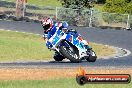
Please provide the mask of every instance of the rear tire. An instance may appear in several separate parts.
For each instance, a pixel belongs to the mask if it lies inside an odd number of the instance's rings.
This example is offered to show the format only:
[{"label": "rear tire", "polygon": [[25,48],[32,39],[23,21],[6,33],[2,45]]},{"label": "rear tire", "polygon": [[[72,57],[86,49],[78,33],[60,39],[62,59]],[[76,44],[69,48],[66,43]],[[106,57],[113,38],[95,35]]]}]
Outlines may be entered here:
[{"label": "rear tire", "polygon": [[75,49],[74,50],[74,46],[73,48],[70,44],[70,46],[73,50],[71,54],[69,51],[69,48],[68,48],[64,46],[60,46],[60,51],[62,55],[63,55],[73,63],[77,63],[81,62],[81,60],[78,55]]},{"label": "rear tire", "polygon": [[65,57],[61,55],[57,52],[56,51],[54,56],[55,57],[53,57],[55,61],[62,61],[64,58]]},{"label": "rear tire", "polygon": [[[89,62],[95,62],[97,58],[97,57],[95,53],[93,50],[90,50],[90,53],[88,58],[85,59]],[[92,52],[93,54],[91,54]],[[94,54],[94,55],[93,55]]]},{"label": "rear tire", "polygon": [[95,62],[97,57],[98,56],[89,56],[89,58],[85,59],[89,62]]}]

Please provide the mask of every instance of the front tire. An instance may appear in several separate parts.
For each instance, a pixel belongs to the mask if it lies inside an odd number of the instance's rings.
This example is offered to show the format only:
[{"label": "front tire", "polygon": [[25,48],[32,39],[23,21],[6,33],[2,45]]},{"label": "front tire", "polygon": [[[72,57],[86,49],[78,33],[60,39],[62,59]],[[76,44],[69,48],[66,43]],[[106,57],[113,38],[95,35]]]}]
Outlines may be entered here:
[{"label": "front tire", "polygon": [[[66,58],[69,59],[72,63],[78,63],[81,62],[81,59],[79,57],[78,53],[77,53],[77,50],[75,50],[75,47],[72,46],[69,44],[70,48],[65,46],[60,46],[60,51],[62,53],[62,55],[64,55]],[[72,48],[70,49],[70,48]],[[72,49],[72,50],[71,50]]]}]

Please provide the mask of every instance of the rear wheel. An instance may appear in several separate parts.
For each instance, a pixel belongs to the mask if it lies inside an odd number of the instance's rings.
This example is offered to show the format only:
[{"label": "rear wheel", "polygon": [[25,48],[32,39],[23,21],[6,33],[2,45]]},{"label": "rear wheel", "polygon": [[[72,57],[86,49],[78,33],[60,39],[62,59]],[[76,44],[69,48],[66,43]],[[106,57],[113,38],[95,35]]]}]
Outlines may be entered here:
[{"label": "rear wheel", "polygon": [[69,43],[69,47],[64,46],[60,46],[60,52],[68,59],[72,62],[75,63],[81,62],[81,59],[79,57],[77,48],[76,48],[70,44]]},{"label": "rear wheel", "polygon": [[60,54],[57,52],[55,52],[54,57],[53,57],[55,61],[62,61],[65,57]]}]

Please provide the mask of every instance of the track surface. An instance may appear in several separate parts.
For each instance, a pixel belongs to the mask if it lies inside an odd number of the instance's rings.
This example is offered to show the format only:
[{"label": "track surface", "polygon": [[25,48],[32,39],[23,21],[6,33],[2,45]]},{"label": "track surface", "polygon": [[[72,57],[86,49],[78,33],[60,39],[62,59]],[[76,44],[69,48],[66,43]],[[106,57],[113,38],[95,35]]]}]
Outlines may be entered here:
[{"label": "track surface", "polygon": [[[94,42],[104,44],[110,45],[118,47],[127,49],[131,51],[132,53],[132,31],[120,30],[113,30],[109,29],[103,30],[105,29],[100,29],[100,30],[96,28],[85,28],[81,27],[75,28],[77,27],[70,27],[76,29],[83,37],[91,42]],[[46,61],[38,62],[22,62],[4,63],[0,63],[0,67],[33,67],[46,67],[54,68],[59,67],[57,68],[64,67],[76,67],[82,65],[80,66],[95,67],[117,67],[121,68],[124,67],[131,67],[132,65],[132,54],[126,57],[116,58],[111,58],[106,60],[102,59],[98,59],[95,63],[90,63],[85,61],[81,63],[77,63],[63,62],[58,62],[50,61],[44,62]],[[43,31],[41,25],[37,23],[32,23],[18,22],[4,21],[0,21],[0,28],[3,29],[13,30],[15,31],[28,32],[32,33],[43,34]]]}]

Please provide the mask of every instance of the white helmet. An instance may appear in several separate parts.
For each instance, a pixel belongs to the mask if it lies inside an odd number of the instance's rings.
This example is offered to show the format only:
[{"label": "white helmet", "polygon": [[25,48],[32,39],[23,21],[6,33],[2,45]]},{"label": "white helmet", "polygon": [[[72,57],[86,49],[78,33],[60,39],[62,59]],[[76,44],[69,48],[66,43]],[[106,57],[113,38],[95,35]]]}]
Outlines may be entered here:
[{"label": "white helmet", "polygon": [[46,31],[51,29],[53,25],[53,23],[52,19],[48,18],[43,18],[45,19],[42,19],[41,23],[44,29],[45,31],[46,29]]}]

